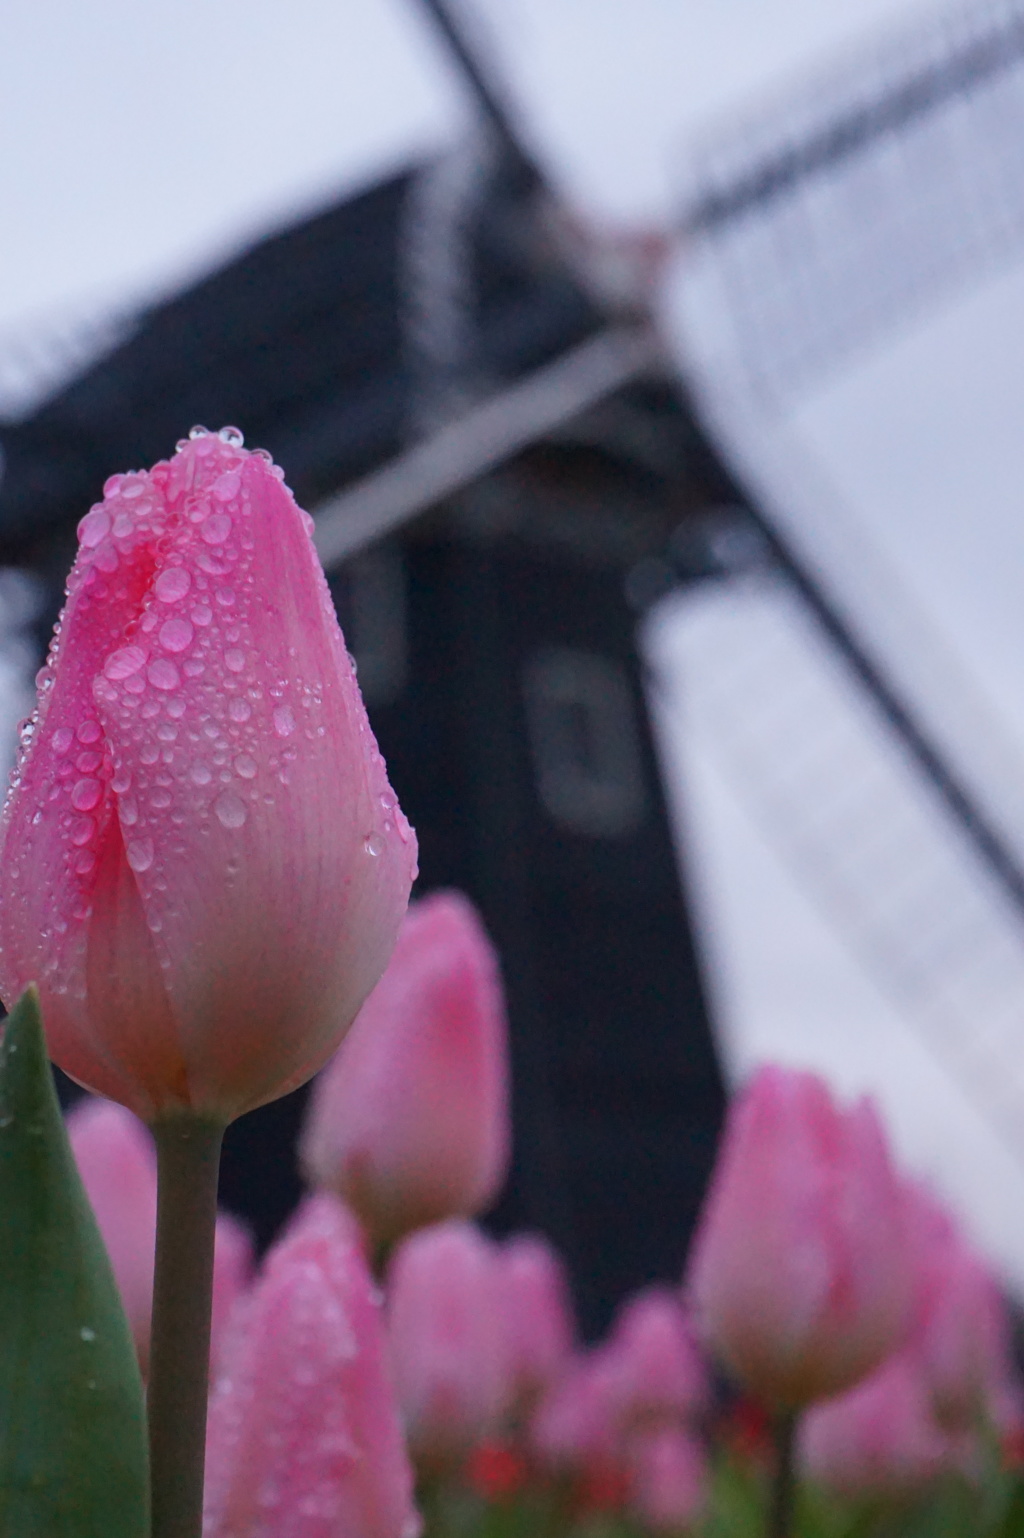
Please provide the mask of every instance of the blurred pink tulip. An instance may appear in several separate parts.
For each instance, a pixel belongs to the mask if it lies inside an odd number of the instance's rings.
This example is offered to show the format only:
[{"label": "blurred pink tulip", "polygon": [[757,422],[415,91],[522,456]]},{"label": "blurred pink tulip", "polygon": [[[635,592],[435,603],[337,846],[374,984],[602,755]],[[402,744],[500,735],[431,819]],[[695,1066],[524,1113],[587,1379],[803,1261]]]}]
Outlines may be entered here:
[{"label": "blurred pink tulip", "polygon": [[288,1232],[269,1255],[249,1297],[238,1312],[225,1346],[223,1368],[210,1400],[204,1538],[415,1538],[420,1525],[412,1503],[412,1479],[385,1364],[385,1346],[379,1308],[354,1221],[331,1198],[323,1198]]},{"label": "blurred pink tulip", "polygon": [[960,1466],[960,1451],[953,1439],[940,1428],[933,1417],[927,1387],[914,1353],[904,1350],[891,1357],[871,1375],[845,1394],[810,1408],[800,1429],[800,1460],[808,1476],[843,1496],[900,1496],[915,1493],[943,1473]]},{"label": "blurred pink tulip", "polygon": [[649,1427],[635,1436],[630,1449],[631,1481],[631,1507],[646,1529],[662,1534],[683,1532],[692,1528],[701,1515],[707,1498],[707,1469],[705,1456],[695,1437],[681,1426],[666,1423]]},{"label": "blurred pink tulip", "polygon": [[441,891],[414,905],[406,918],[386,972],[364,1006],[348,1038],[317,1083],[302,1143],[302,1158],[312,1183],[338,1192],[359,1215],[375,1247],[385,1247],[415,1229],[451,1217],[473,1215],[488,1205],[504,1181],[509,1151],[506,1022],[495,953],[470,902],[458,893]]},{"label": "blurred pink tulip", "polygon": [[534,1457],[543,1469],[554,1475],[601,1479],[605,1475],[617,1476],[624,1468],[625,1442],[620,1418],[614,1365],[605,1347],[578,1354],[543,1396],[529,1426],[529,1441]]},{"label": "blurred pink tulip", "polygon": [[813,1075],[769,1067],[762,1069],[730,1109],[724,1137],[691,1255],[689,1285],[703,1332],[742,1381],[768,1406],[794,1408],[849,1388],[896,1346],[907,1326],[912,1282],[906,1240],[906,1207],[874,1109],[865,1099],[846,1112],[838,1110],[823,1083]]},{"label": "blurred pink tulip", "polygon": [[458,1463],[476,1445],[496,1429],[506,1407],[505,1339],[500,1316],[499,1280],[494,1247],[471,1223],[454,1220],[412,1234],[394,1252],[387,1273],[387,1316],[393,1377],[413,1457],[427,1468]]},{"label": "blurred pink tulip", "polygon": [[214,1256],[211,1331],[211,1371],[213,1376],[218,1369],[225,1339],[229,1331],[235,1311],[250,1284],[253,1266],[253,1246],[250,1232],[244,1224],[229,1214],[221,1213],[217,1219]]},{"label": "blurred pink tulip", "polygon": [[[148,1365],[154,1273],[157,1197],[156,1160],[152,1137],[139,1119],[120,1105],[90,1097],[75,1104],[66,1117],[69,1140],[107,1251],[134,1339],[143,1375]],[[223,1212],[217,1219],[214,1259],[214,1292],[211,1355],[214,1360],[229,1313],[246,1284],[251,1266],[252,1243],[243,1223]]]},{"label": "blurred pink tulip", "polygon": [[708,1372],[694,1338],[694,1331],[676,1294],[667,1287],[651,1286],[630,1297],[618,1314],[608,1346],[616,1412],[623,1426],[664,1423],[694,1416],[705,1407],[708,1396]]},{"label": "blurred pink tulip", "polygon": [[567,1363],[573,1348],[575,1329],[567,1278],[561,1262],[549,1243],[538,1235],[520,1234],[507,1239],[497,1250],[497,1261],[501,1317],[505,1338],[505,1367],[508,1403],[518,1411],[527,1410]]},{"label": "blurred pink tulip", "polygon": [[51,1055],[73,1078],[134,1110],[145,1120],[184,1108],[224,1122],[310,1078],[330,1055],[387,964],[415,872],[416,843],[387,783],[310,535],[311,526],[266,456],[242,450],[238,433],[227,429],[183,443],[171,461],[108,480],[103,499],[83,518],[63,618],[40,678],[38,711],[26,731],[0,831],[0,992],[9,1004],[34,980],[38,982]]},{"label": "blurred pink tulip", "polygon": [[1022,1418],[1021,1387],[1011,1350],[1006,1306],[988,1266],[971,1247],[949,1215],[925,1189],[913,1186],[909,1192],[918,1239],[919,1283],[910,1337],[939,1422],[950,1431],[970,1430],[984,1420],[1004,1431],[1017,1429]]},{"label": "blurred pink tulip", "polygon": [[86,1099],[74,1106],[66,1116],[67,1132],[82,1181],[97,1220],[133,1336],[141,1369],[145,1375],[148,1363],[153,1288],[156,1221],[156,1160],[152,1137],[136,1117],[121,1106],[100,1099]]}]

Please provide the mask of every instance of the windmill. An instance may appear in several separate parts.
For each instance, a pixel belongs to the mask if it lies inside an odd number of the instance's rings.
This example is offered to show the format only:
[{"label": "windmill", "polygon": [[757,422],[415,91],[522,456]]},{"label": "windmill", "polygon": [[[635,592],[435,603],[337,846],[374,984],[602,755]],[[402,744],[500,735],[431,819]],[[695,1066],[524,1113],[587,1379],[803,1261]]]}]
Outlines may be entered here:
[{"label": "windmill", "polygon": [[[735,141],[710,144],[681,220],[685,276],[677,372],[641,288],[617,293],[565,217],[450,7],[424,0],[459,62],[479,109],[480,128],[466,143],[262,243],[182,295],[125,322],[118,343],[0,431],[7,471],[0,487],[0,557],[53,575],[66,569],[74,523],[112,470],[160,457],[190,421],[235,422],[274,453],[317,520],[317,536],[392,778],[420,833],[426,884],[458,883],[476,898],[505,958],[512,1020],[517,1133],[514,1174],[496,1223],[546,1228],[569,1256],[587,1329],[600,1327],[616,1297],[645,1279],[676,1274],[710,1162],[723,1103],[698,950],[672,846],[635,632],[645,606],[674,587],[687,593],[692,696],[755,794],[805,765],[788,796],[762,798],[765,816],[790,847],[808,839],[792,815],[818,804],[829,773],[793,737],[816,720],[797,699],[790,713],[753,710],[808,673],[857,752],[872,763],[872,793],[914,825],[904,864],[940,856],[1012,995],[1024,950],[1017,936],[1024,881],[1001,776],[978,760],[990,731],[953,731],[907,660],[918,656],[855,587],[848,555],[826,544],[801,477],[775,443],[772,391],[787,374],[822,362],[865,329],[828,285],[827,226],[817,250],[785,223],[837,168],[870,167],[873,155],[938,121],[949,105],[984,128],[992,83],[1024,114],[1024,89],[1013,64],[1021,24],[1014,6],[975,7],[954,24],[929,23],[902,56],[890,53],[851,85]],[[297,1102],[285,1101],[237,1127],[226,1165],[227,1196],[269,1230],[295,1193],[279,1152],[294,1130]],[[880,920],[866,951],[888,980],[918,921],[901,910]],[[924,954],[900,999],[952,1051],[959,1026],[920,1001],[934,965]],[[844,923],[857,924],[859,894],[834,879],[835,833],[825,817],[808,871],[831,879]],[[1020,220],[992,232],[977,211],[976,256],[1014,245]],[[812,298],[824,316],[793,357],[801,306]],[[777,243],[775,288],[750,283],[773,238]],[[867,285],[862,308],[880,325],[887,311]],[[756,673],[767,639],[787,654]],[[784,253],[803,252],[800,290]],[[907,236],[909,280],[922,287]]]}]

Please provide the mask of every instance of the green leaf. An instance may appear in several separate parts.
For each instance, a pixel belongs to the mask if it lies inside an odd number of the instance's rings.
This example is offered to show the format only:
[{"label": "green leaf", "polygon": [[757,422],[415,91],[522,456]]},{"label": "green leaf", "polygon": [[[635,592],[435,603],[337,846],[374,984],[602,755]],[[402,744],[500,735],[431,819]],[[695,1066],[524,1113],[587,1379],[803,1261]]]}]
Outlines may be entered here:
[{"label": "green leaf", "polygon": [[37,992],[29,987],[8,1017],[0,1053],[0,1533],[24,1538],[144,1538],[148,1531],[148,1484],[143,1391],[131,1338],[109,1262],[70,1150],[47,1059]]}]

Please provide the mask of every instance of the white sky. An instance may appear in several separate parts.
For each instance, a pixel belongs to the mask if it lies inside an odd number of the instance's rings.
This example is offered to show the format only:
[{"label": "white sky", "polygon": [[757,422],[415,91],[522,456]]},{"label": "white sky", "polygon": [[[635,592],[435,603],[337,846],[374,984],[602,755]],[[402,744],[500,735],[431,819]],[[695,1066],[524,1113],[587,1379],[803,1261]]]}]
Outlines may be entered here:
[{"label": "white sky", "polygon": [[[0,363],[5,341],[81,307],[135,301],[189,278],[248,239],[450,137],[465,111],[458,84],[411,0],[90,0],[39,0],[0,9]],[[1019,493],[1024,467],[1019,404],[1024,394],[1024,276],[1019,271],[949,305],[929,322],[871,354],[802,404],[797,424],[807,447],[842,489],[878,547],[1024,742],[1024,609],[1018,597],[1024,542]],[[689,142],[709,125],[786,90],[809,66],[929,8],[916,0],[662,0],[474,0],[475,22],[498,53],[533,146],[568,199],[602,223],[658,223],[671,220]],[[674,735],[672,746],[701,878],[700,896],[732,1064],[772,1055],[825,1068],[844,1089],[875,1087],[891,1112],[905,1156],[940,1180],[1007,1268],[1024,1284],[1023,1172],[859,971],[715,771],[700,743]],[[661,655],[673,666],[670,628]]]}]

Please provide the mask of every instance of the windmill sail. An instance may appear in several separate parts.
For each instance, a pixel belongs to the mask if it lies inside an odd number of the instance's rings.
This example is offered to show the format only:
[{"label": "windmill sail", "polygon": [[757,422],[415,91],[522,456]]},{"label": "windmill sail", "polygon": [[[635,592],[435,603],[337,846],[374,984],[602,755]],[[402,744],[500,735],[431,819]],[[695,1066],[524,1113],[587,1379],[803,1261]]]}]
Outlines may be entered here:
[{"label": "windmill sail", "polygon": [[672,324],[693,406],[780,559],[776,573],[697,593],[683,622],[690,706],[730,773],[888,992],[1024,1156],[1024,1082],[1009,1070],[1024,1014],[1024,757],[943,642],[919,615],[799,440],[793,416],[808,392],[866,346],[1024,254],[1024,6],[1003,0],[929,18],[915,33],[866,55],[853,70],[706,144],[692,162],[679,300]]}]

